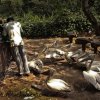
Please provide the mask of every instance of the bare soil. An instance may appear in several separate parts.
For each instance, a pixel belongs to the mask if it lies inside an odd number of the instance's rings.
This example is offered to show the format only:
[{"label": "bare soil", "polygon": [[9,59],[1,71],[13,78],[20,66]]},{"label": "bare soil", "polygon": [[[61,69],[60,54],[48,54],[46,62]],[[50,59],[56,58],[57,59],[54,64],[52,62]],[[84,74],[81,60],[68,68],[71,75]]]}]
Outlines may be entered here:
[{"label": "bare soil", "polygon": [[[63,96],[63,95],[56,94],[52,94],[50,91],[47,93],[43,93],[43,91],[32,88],[31,89],[31,84],[33,83],[42,85],[43,81],[46,79],[47,75],[32,73],[32,75],[28,77],[22,77],[20,78],[14,75],[15,72],[17,72],[17,68],[15,64],[15,62],[12,62],[9,67],[6,73],[6,75],[5,77],[1,76],[0,87],[0,100],[22,100],[27,96],[34,96],[34,99],[32,100],[100,100],[100,92],[97,90],[89,83],[85,80],[82,73],[85,69],[81,68],[76,67],[78,66],[72,65],[70,66],[68,65],[66,60],[64,59],[60,60],[56,60],[52,61],[44,59],[44,57],[42,56],[38,57],[43,61],[45,67],[52,68],[56,69],[56,73],[54,77],[56,78],[60,78],[62,79],[72,86],[73,90],[71,91],[73,92],[67,93]],[[59,41],[59,45],[63,45],[62,46],[67,44],[67,39],[65,38],[51,38],[47,39],[24,39],[25,43],[26,52],[27,54],[28,60],[32,60],[34,57],[34,52],[41,52],[44,46],[44,45],[48,45],[48,46],[52,44],[55,40],[57,40]]]}]

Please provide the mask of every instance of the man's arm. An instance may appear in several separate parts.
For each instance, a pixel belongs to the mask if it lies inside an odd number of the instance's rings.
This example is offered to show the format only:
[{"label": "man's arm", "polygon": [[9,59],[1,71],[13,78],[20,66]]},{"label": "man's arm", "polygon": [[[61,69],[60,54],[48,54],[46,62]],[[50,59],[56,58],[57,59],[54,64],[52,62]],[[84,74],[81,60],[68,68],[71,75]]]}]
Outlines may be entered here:
[{"label": "man's arm", "polygon": [[18,22],[18,27],[20,28],[20,32],[23,32],[23,30],[20,22]]},{"label": "man's arm", "polygon": [[6,25],[3,26],[2,39],[4,41],[8,41],[8,34],[7,30]]},{"label": "man's arm", "polygon": [[22,25],[20,28],[21,32],[23,32]]},{"label": "man's arm", "polygon": [[7,32],[6,25],[4,25],[3,28],[3,35],[2,33],[3,36],[7,36]]}]

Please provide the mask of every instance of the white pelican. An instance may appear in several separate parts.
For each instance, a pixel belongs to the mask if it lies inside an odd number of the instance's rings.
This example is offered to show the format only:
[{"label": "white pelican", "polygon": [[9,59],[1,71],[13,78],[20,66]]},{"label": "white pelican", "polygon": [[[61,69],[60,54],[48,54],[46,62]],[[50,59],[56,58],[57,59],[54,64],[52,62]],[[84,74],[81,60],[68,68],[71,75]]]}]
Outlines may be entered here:
[{"label": "white pelican", "polygon": [[93,60],[95,59],[95,54],[89,53],[90,52],[85,52],[83,55],[78,58],[78,61],[83,62],[81,61]]},{"label": "white pelican", "polygon": [[72,61],[71,56],[75,53],[71,52],[67,52],[65,56],[65,58],[69,64],[72,64],[73,63],[73,59]]},{"label": "white pelican", "polygon": [[64,91],[68,92],[72,90],[71,89],[70,85],[63,80],[59,79],[51,79],[47,81],[47,85],[51,90],[56,91]]},{"label": "white pelican", "polygon": [[100,65],[100,61],[93,61],[93,62],[90,67],[90,70],[97,71],[99,71]]},{"label": "white pelican", "polygon": [[34,71],[40,72],[44,65],[43,62],[39,59],[33,59],[33,60],[28,62],[28,65],[31,70],[36,70]]},{"label": "white pelican", "polygon": [[82,55],[82,56],[78,58],[78,62],[80,63],[84,63],[85,64],[87,69],[90,69],[93,62],[95,58],[95,54],[88,53],[84,53],[84,55]]},{"label": "white pelican", "polygon": [[45,58],[50,58],[48,59],[52,58],[57,59],[55,58],[60,58],[65,55],[66,51],[65,53],[63,50],[55,48],[48,48],[47,46],[47,49],[45,53]]},{"label": "white pelican", "polygon": [[66,52],[60,49],[55,49],[56,53],[60,55],[65,55]]},{"label": "white pelican", "polygon": [[71,59],[74,61],[78,61],[77,60],[81,55],[83,55],[83,53],[81,49],[76,50],[78,51],[72,51],[74,52],[72,56],[71,55]]},{"label": "white pelican", "polygon": [[60,54],[59,56],[56,52],[51,52],[47,54],[46,53],[45,58],[51,59],[49,58],[55,58],[53,59],[60,58]]},{"label": "white pelican", "polygon": [[100,90],[100,71],[98,72],[90,70],[88,71],[83,71],[83,75],[86,80],[90,83],[98,90]]},{"label": "white pelican", "polygon": [[[83,75],[86,80],[93,85],[96,89],[100,90],[100,61],[93,61],[92,63],[87,65],[87,66],[89,70],[87,71],[83,71]],[[94,56],[92,56],[93,58],[94,60]]]},{"label": "white pelican", "polygon": [[65,56],[66,60],[69,60],[67,61],[71,62],[69,61],[74,62],[77,60],[79,56],[83,54],[81,49],[76,50],[78,51],[71,51],[67,52]]},{"label": "white pelican", "polygon": [[55,93],[53,92],[59,92],[63,93],[67,92],[71,92],[71,86],[63,80],[61,79],[52,78],[50,77],[54,74],[55,70],[53,69],[54,70],[50,70],[50,73],[48,77],[47,77],[45,81],[43,81],[44,85],[43,83],[42,86],[34,84],[33,82],[32,87],[34,87],[40,90],[45,90],[45,89],[50,91],[51,92]]},{"label": "white pelican", "polygon": [[57,58],[60,57],[59,54],[56,53],[55,46],[57,41],[56,41],[50,46],[52,47],[45,46],[45,48],[44,48],[42,53],[44,53],[45,57],[45,58],[49,59],[53,58]]},{"label": "white pelican", "polygon": [[71,86],[63,80],[61,79],[51,78],[51,77],[54,73],[56,71],[53,70],[52,72],[52,69],[49,75],[46,80],[46,84],[48,88],[49,89],[53,91],[54,91],[58,92],[56,91],[63,92],[70,92],[71,90]]}]

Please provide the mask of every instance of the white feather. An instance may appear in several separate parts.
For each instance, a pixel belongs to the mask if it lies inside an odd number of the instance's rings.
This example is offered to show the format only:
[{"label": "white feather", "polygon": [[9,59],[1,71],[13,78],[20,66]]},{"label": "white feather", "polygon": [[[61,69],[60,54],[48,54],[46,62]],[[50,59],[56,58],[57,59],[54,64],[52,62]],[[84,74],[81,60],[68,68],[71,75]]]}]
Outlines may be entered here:
[{"label": "white feather", "polygon": [[96,79],[93,74],[95,73],[91,74],[93,73],[90,74],[89,72],[83,71],[84,78],[89,82],[95,86],[96,84]]},{"label": "white feather", "polygon": [[46,54],[45,58],[55,58],[55,59],[60,57],[61,56],[54,52],[52,53]]},{"label": "white feather", "polygon": [[56,69],[51,69],[50,73],[46,80],[46,84],[49,89],[51,89],[51,91],[56,91],[56,92],[58,91],[63,92],[61,91],[65,92],[63,91],[67,92],[70,92],[71,90],[71,86],[63,80],[61,79],[57,79],[55,78],[51,79],[50,77],[54,74],[55,70]]},{"label": "white feather", "polygon": [[49,81],[48,79],[47,85],[51,88],[55,90],[61,91],[61,90],[65,91],[64,90],[68,91],[66,90],[70,90],[70,85],[67,85],[69,84],[64,81],[60,79],[50,79]]},{"label": "white feather", "polygon": [[87,71],[83,71],[84,78],[93,85],[96,89],[100,90],[100,74],[97,72],[90,70],[89,71],[85,72]]},{"label": "white feather", "polygon": [[57,49],[55,50],[59,53],[58,54],[62,55],[66,55],[64,54],[67,53],[59,49]]},{"label": "white feather", "polygon": [[67,58],[70,59],[70,57],[75,53],[71,52],[68,52],[67,54]]},{"label": "white feather", "polygon": [[93,61],[92,66],[91,64],[90,70],[97,71],[99,71],[100,72],[99,68],[100,70],[100,61]]},{"label": "white feather", "polygon": [[61,56],[56,53],[53,53],[53,56],[51,57],[55,58],[59,58]]},{"label": "white feather", "polygon": [[34,69],[39,69],[43,68],[43,62],[39,59],[35,60],[33,60],[28,62],[28,66]]},{"label": "white feather", "polygon": [[51,58],[52,57],[51,54],[46,54],[45,58]]}]

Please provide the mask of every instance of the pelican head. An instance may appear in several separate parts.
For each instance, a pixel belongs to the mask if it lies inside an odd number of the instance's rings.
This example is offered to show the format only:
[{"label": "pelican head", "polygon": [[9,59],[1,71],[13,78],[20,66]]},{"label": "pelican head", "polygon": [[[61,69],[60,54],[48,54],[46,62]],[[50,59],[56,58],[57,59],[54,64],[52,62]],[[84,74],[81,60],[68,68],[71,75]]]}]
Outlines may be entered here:
[{"label": "pelican head", "polygon": [[42,69],[44,65],[42,61],[40,59],[36,59],[36,61],[34,58],[33,60],[28,62],[28,65],[30,69],[38,72],[41,72],[41,68]]}]

